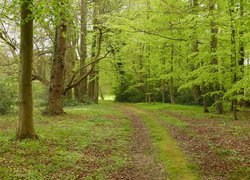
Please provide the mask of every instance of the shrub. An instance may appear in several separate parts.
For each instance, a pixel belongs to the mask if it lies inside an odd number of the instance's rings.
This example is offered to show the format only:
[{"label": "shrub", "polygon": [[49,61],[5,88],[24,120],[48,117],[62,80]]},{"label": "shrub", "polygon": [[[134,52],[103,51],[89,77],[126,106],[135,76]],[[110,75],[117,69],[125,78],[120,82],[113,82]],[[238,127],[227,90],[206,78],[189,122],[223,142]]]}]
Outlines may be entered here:
[{"label": "shrub", "polygon": [[81,104],[76,100],[71,98],[65,97],[63,97],[63,101],[61,102],[63,102],[63,106],[66,107],[71,107],[78,106]]},{"label": "shrub", "polygon": [[143,102],[145,100],[145,96],[143,92],[136,87],[134,87],[132,83],[127,80],[125,80],[123,84],[116,88],[114,91],[115,97],[116,95],[115,101],[120,102]]},{"label": "shrub", "polygon": [[12,109],[14,104],[15,104],[17,97],[16,99],[16,95],[15,88],[9,84],[4,83],[0,82],[0,114],[4,114],[8,113]]}]

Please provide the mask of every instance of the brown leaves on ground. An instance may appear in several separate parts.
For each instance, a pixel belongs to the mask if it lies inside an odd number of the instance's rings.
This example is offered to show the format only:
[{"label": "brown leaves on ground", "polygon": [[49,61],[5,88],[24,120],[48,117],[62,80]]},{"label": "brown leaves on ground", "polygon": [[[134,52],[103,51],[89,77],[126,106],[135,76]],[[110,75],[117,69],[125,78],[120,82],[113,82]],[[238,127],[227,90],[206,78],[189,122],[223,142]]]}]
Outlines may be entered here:
[{"label": "brown leaves on ground", "polygon": [[152,142],[149,131],[145,124],[143,122],[141,118],[131,109],[127,107],[128,108],[122,108],[122,109],[124,113],[132,122],[132,126],[134,131],[132,136],[131,139],[130,151],[129,153],[131,157],[131,161],[129,166],[125,167],[113,178],[117,179],[166,179],[166,175],[164,173],[164,169],[162,165],[158,162],[157,161],[157,156],[154,148],[152,144]]},{"label": "brown leaves on ground", "polygon": [[[250,160],[249,156],[250,152],[250,137],[245,134],[241,132],[238,134],[233,125],[229,125],[225,124],[225,122],[215,118],[196,118],[186,117],[182,115],[175,112],[171,112],[164,110],[160,111],[165,114],[176,118],[186,123],[188,128],[182,129],[178,127],[168,124],[167,127],[172,135],[178,142],[187,155],[190,155],[193,160],[199,165],[201,169],[205,179],[227,179],[230,175],[238,169],[246,168],[250,166]],[[237,124],[242,126],[246,123]]]}]

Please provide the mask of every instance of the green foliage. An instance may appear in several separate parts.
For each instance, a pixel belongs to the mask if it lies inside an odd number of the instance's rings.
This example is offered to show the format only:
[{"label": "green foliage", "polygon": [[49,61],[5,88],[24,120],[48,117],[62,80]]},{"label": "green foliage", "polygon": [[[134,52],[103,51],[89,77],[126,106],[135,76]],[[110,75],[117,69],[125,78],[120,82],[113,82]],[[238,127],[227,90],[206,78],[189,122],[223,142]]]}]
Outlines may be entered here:
[{"label": "green foliage", "polygon": [[63,97],[63,106],[66,107],[71,107],[72,105],[72,107],[80,105],[82,103],[80,103],[75,99],[74,99],[67,97]]},{"label": "green foliage", "polygon": [[14,104],[15,106],[17,99],[16,90],[14,85],[12,83],[14,82],[3,81],[1,82],[0,83],[0,114],[5,114],[11,111],[13,107]]},{"label": "green foliage", "polygon": [[[244,0],[242,1],[236,0],[234,7],[229,7],[227,2],[221,0],[215,1],[216,7],[212,14],[210,13],[208,1],[198,2],[196,7],[192,7],[187,1],[177,1],[171,0],[167,2],[158,0],[154,1],[141,0],[131,3],[121,12],[118,17],[110,18],[111,27],[119,34],[115,37],[120,39],[120,45],[115,55],[115,62],[123,62],[123,70],[128,77],[130,84],[126,84],[127,88],[121,87],[116,89],[117,99],[125,99],[131,97],[125,93],[130,89],[136,89],[146,93],[153,93],[156,97],[156,101],[161,101],[161,96],[162,92],[167,92],[166,98],[169,103],[170,85],[172,79],[176,103],[189,104],[194,104],[194,85],[200,86],[199,104],[202,104],[201,86],[204,86],[206,99],[208,105],[213,105],[217,94],[221,97],[220,101],[226,102],[235,99],[240,100],[249,101],[249,64],[248,60],[249,44],[249,18],[246,17],[249,12],[249,2]],[[211,23],[214,19],[219,32],[216,36],[216,41],[217,45],[216,49],[211,50],[211,42],[213,33],[211,31]],[[245,58],[244,66],[238,62],[241,57],[239,49],[241,44],[244,46]],[[235,44],[232,44],[232,27],[235,27]],[[232,14],[229,13],[229,8],[238,9]],[[197,42],[197,49],[193,48]],[[235,45],[235,52],[231,50]],[[235,59],[231,57],[235,53]],[[140,3],[145,5],[140,7]],[[235,75],[237,80],[233,80]]]},{"label": "green foliage", "polygon": [[33,81],[32,85],[33,87],[33,96],[34,106],[37,107],[43,107],[47,105],[48,93],[47,87],[45,86],[41,83],[37,81]]},{"label": "green foliage", "polygon": [[114,92],[116,97],[115,100],[115,101],[122,102],[140,102],[144,101],[145,97],[144,93],[141,91],[136,87],[135,87],[127,81],[124,81],[122,85],[116,88]]}]

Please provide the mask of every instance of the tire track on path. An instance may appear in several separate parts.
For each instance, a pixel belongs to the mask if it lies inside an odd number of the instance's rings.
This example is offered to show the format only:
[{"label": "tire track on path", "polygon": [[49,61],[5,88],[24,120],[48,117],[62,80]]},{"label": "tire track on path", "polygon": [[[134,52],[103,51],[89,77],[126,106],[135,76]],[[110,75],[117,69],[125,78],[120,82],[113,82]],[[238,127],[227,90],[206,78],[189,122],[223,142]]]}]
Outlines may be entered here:
[{"label": "tire track on path", "polygon": [[131,156],[131,167],[124,168],[119,174],[119,179],[139,179],[137,180],[146,179],[152,180],[163,179],[168,179],[165,174],[163,165],[157,159],[157,154],[153,146],[151,136],[149,130],[139,115],[131,107],[120,105],[115,106],[122,111],[125,116],[130,119],[132,124],[133,132],[131,139],[131,145],[129,149]]}]

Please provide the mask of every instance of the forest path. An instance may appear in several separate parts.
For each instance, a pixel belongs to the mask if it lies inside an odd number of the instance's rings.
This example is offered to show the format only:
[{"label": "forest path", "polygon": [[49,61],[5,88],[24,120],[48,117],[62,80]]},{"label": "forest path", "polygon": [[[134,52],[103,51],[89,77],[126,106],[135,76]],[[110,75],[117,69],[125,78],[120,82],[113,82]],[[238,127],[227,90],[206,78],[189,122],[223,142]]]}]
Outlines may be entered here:
[{"label": "forest path", "polygon": [[[122,105],[118,105],[120,106],[116,106],[131,122],[131,124],[133,129],[129,150],[130,152],[132,169],[124,169],[121,173],[119,177],[120,179],[123,175],[121,174],[129,174],[129,178],[127,175],[126,179],[167,179],[166,172],[165,174],[163,165],[159,162],[159,159],[155,148],[152,143],[153,143],[151,137],[150,132],[148,128],[141,117],[134,111],[130,107]],[[125,172],[128,171],[130,172]]]},{"label": "forest path", "polygon": [[173,105],[160,103],[150,104],[142,103],[134,104],[106,102],[91,105],[65,108],[67,114],[55,117],[42,116],[36,108],[34,113],[35,125],[40,138],[36,141],[27,140],[22,142],[10,140],[16,128],[16,114],[11,114],[0,117],[0,179],[108,179],[164,179],[186,179],[250,179],[249,167],[250,163],[249,152],[250,142],[249,129],[249,121],[244,119],[237,121],[229,120],[229,115],[204,114],[201,108],[194,106]]},{"label": "forest path", "polygon": [[[178,105],[170,107],[170,105],[134,104],[129,105],[139,113],[143,114],[149,126],[157,126],[158,123],[162,127],[157,127],[157,131],[165,131],[176,144],[177,148],[183,153],[182,157],[193,163],[194,167],[192,169],[196,169],[196,173],[199,173],[202,179],[250,179],[249,169],[250,161],[249,155],[250,139],[247,129],[249,129],[249,124],[246,120],[238,121],[230,121],[224,117],[212,114],[204,114],[198,110],[195,110],[190,107],[183,106],[178,109]],[[180,164],[171,154],[168,158],[172,158],[173,164]],[[171,150],[161,152],[167,156]],[[160,139],[161,133],[155,135]],[[169,163],[165,165],[169,168]]]},{"label": "forest path", "polygon": [[195,172],[194,167],[192,163],[188,162],[186,158],[176,143],[170,135],[167,128],[163,126],[161,120],[157,116],[157,114],[138,108],[132,104],[120,104],[116,106],[132,121],[132,125],[134,130],[131,149],[132,155],[132,162],[135,167],[138,171],[134,179],[195,179],[199,179],[199,175]]}]

